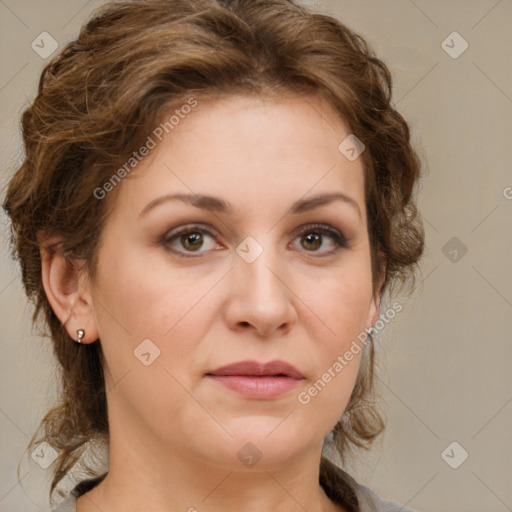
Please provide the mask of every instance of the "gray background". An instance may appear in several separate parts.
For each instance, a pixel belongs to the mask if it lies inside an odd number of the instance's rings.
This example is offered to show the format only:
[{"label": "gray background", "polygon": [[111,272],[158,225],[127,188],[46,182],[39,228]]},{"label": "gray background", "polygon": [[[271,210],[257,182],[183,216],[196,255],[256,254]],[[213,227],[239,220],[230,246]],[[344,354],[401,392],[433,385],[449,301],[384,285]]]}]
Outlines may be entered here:
[{"label": "gray background", "polygon": [[[350,470],[357,479],[381,495],[424,512],[503,512],[512,510],[512,443],[510,439],[512,412],[511,360],[512,280],[510,269],[512,214],[512,175],[510,162],[512,107],[512,2],[508,0],[414,0],[333,0],[306,3],[335,16],[365,36],[392,70],[395,80],[394,101],[410,123],[416,145],[426,166],[418,201],[426,225],[427,251],[413,298],[395,297],[405,308],[379,335],[377,343],[380,354],[380,386],[388,423],[387,431],[371,453],[359,453]],[[36,511],[46,509],[47,472],[26,456],[20,467],[21,484],[15,472],[30,436],[50,405],[56,388],[50,344],[30,328],[30,309],[23,294],[16,264],[10,260],[7,244],[7,223],[2,211],[0,267],[1,370],[0,415],[0,511]],[[44,59],[31,48],[31,43],[45,30],[62,46],[76,35],[79,28],[101,1],[56,0],[52,1],[0,0],[0,24],[1,52],[0,83],[1,186],[5,185],[11,170],[20,159],[19,114],[34,96]],[[469,47],[454,59],[465,43],[452,32],[457,31]],[[460,465],[466,451],[469,457]]]}]

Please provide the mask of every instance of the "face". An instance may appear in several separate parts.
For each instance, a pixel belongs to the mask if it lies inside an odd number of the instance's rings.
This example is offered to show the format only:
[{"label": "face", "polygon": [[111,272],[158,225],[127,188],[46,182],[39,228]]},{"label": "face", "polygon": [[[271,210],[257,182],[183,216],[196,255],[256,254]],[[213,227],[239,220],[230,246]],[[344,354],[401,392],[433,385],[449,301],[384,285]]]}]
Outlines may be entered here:
[{"label": "face", "polygon": [[[360,352],[339,363],[359,335],[372,325],[378,313],[373,289],[361,158],[350,162],[337,148],[350,132],[328,105],[317,98],[290,98],[277,101],[238,96],[199,104],[118,186],[112,212],[101,236],[96,279],[88,285],[92,299],[92,317],[103,349],[111,429],[120,428],[148,446],[228,468],[241,466],[236,454],[249,441],[263,454],[260,464],[274,464],[317,448],[345,410],[358,373]],[[277,376],[284,369],[269,368],[274,377],[237,376],[212,376],[216,369],[229,364],[248,360],[254,362],[285,361],[297,370],[296,378]],[[192,201],[170,197],[179,194],[192,196]],[[320,196],[329,196],[328,201],[311,201]]]}]

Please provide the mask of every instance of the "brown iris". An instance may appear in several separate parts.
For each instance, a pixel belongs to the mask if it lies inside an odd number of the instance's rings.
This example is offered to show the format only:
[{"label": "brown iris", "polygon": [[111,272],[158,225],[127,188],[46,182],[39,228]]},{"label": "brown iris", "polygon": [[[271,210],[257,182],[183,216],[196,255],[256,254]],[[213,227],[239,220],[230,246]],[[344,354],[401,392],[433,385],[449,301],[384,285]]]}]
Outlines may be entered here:
[{"label": "brown iris", "polygon": [[[301,243],[305,240],[307,244],[310,244],[310,248],[314,249],[314,250],[318,249],[321,245],[322,241],[321,239],[321,235],[319,234],[308,233],[308,234],[302,236],[301,239]],[[304,245],[303,246],[306,248]]]},{"label": "brown iris", "polygon": [[184,248],[194,251],[200,248],[203,242],[202,237],[202,233],[198,232],[191,232],[181,236],[180,238]]}]

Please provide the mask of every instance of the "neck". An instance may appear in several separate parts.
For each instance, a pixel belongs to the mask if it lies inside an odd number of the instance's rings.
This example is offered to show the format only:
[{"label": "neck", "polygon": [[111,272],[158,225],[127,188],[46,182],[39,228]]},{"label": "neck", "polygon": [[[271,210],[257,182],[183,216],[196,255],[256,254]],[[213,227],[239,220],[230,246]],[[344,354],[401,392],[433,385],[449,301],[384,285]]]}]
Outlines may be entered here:
[{"label": "neck", "polygon": [[343,508],[329,499],[319,483],[319,472],[321,448],[279,463],[263,465],[262,461],[250,468],[240,465],[225,465],[184,455],[177,448],[171,456],[161,451],[152,452],[150,443],[133,443],[133,437],[121,436],[110,436],[118,441],[110,446],[108,475],[95,487],[77,499],[77,512],[89,512],[101,510],[112,512],[150,510],[154,512],[219,512],[227,510],[236,510],[242,512],[334,512],[343,512]]}]

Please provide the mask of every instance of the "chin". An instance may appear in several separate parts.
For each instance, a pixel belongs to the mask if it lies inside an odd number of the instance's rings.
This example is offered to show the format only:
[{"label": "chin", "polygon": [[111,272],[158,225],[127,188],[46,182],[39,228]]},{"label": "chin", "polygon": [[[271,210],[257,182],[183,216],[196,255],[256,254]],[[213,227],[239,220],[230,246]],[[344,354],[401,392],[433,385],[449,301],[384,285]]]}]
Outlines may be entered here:
[{"label": "chin", "polygon": [[208,448],[208,454],[203,454],[212,460],[216,467],[228,470],[276,470],[285,466],[313,446],[321,446],[323,437],[319,434],[318,439],[311,439],[312,431],[305,428],[300,432],[291,430],[292,423],[285,420],[286,414],[282,418],[270,417],[256,417],[237,419],[236,423],[224,423],[225,427],[233,437],[224,436],[218,442],[207,436],[211,443]]}]

